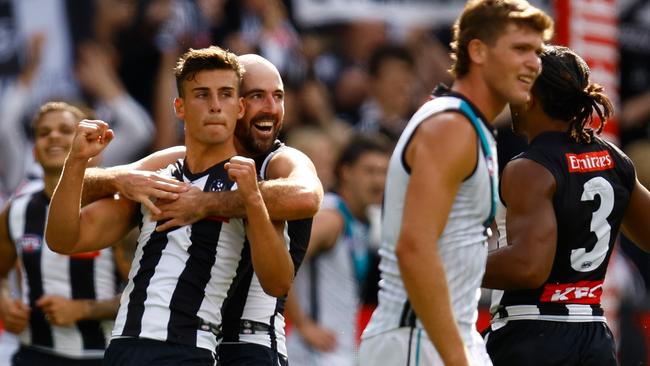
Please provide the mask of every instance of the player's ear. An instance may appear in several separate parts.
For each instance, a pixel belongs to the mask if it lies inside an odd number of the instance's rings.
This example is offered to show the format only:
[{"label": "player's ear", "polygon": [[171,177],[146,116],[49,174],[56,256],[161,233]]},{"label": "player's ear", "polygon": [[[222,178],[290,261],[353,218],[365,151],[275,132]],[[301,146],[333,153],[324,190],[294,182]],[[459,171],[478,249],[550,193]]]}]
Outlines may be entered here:
[{"label": "player's ear", "polygon": [[238,120],[244,117],[245,111],[244,99],[243,97],[239,97],[239,109],[237,117]]},{"label": "player's ear", "polygon": [[184,102],[183,98],[178,97],[174,99],[174,110],[175,114],[178,119],[184,120],[185,111],[184,110]]},{"label": "player's ear", "polygon": [[475,38],[470,41],[467,46],[467,49],[470,60],[474,63],[481,65],[484,63],[487,55],[487,46],[484,42],[479,39]]}]

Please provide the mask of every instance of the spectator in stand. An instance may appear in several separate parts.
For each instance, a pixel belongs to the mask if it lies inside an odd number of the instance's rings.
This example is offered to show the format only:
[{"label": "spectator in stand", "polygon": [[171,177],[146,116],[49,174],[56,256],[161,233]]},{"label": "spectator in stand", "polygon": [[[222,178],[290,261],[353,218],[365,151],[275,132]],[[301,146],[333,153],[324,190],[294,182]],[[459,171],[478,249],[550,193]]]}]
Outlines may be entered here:
[{"label": "spectator in stand", "polygon": [[390,45],[377,48],[370,58],[368,69],[370,78],[368,91],[369,95],[360,110],[360,118],[356,127],[363,133],[380,133],[385,136],[395,145],[411,115],[414,111],[415,78],[414,59],[406,48],[394,45]]}]

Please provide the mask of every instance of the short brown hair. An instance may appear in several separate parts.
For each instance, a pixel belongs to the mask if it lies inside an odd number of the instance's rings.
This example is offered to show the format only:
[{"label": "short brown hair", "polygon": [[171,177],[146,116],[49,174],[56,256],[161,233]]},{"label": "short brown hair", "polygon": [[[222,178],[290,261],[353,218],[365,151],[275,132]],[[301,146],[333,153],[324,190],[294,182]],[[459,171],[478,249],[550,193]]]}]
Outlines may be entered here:
[{"label": "short brown hair", "polygon": [[205,70],[225,69],[233,70],[236,74],[240,85],[244,71],[244,67],[240,63],[237,56],[233,53],[216,46],[199,49],[190,49],[180,57],[174,70],[178,94],[181,98],[183,96],[182,85],[184,81],[193,79],[198,72]]},{"label": "short brown hair", "polygon": [[463,11],[453,25],[453,39],[451,43],[451,57],[453,61],[450,71],[454,77],[459,78],[464,76],[469,72],[470,60],[467,47],[471,40],[478,39],[487,44],[493,44],[508,24],[512,23],[529,27],[543,34],[544,41],[550,39],[553,32],[553,20],[541,10],[531,5],[525,0],[469,0]]},{"label": "short brown hair", "polygon": [[64,112],[69,112],[80,121],[89,118],[89,114],[85,113],[79,108],[73,105],[60,101],[52,101],[44,104],[40,107],[33,119],[31,126],[33,131],[35,131],[39,122],[40,122],[45,115],[51,112],[61,111]]}]

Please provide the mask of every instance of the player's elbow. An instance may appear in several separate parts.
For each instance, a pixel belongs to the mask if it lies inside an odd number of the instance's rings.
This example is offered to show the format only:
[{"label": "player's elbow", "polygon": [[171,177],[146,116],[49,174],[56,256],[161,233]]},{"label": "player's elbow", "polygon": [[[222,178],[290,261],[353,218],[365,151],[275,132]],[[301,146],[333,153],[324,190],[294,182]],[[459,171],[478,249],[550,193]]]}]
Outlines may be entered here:
[{"label": "player's elbow", "polygon": [[69,255],[75,253],[76,242],[73,237],[73,235],[67,235],[59,230],[48,222],[46,226],[45,235],[45,241],[50,250],[60,254]]},{"label": "player's elbow", "polygon": [[313,190],[304,193],[301,198],[300,203],[302,210],[305,214],[305,215],[309,217],[313,217],[319,211],[321,204],[323,196],[322,191],[313,191]]},{"label": "player's elbow", "polygon": [[518,275],[519,281],[519,287],[523,289],[535,289],[540,287],[544,284],[550,274],[545,270],[539,266],[532,264],[525,264],[527,265],[522,265]]},{"label": "player's elbow", "polygon": [[261,284],[264,291],[267,295],[278,298],[287,295],[291,287],[292,281],[291,279],[287,280],[283,279],[281,280],[277,280],[272,283],[266,284]]},{"label": "player's elbow", "polygon": [[395,249],[395,252],[400,268],[408,268],[419,258],[421,258],[422,253],[416,239],[406,234],[402,233],[398,242]]},{"label": "player's elbow", "polygon": [[51,234],[46,231],[45,240],[50,250],[59,254],[67,255],[74,254],[74,242],[69,241],[64,239],[59,235]]}]

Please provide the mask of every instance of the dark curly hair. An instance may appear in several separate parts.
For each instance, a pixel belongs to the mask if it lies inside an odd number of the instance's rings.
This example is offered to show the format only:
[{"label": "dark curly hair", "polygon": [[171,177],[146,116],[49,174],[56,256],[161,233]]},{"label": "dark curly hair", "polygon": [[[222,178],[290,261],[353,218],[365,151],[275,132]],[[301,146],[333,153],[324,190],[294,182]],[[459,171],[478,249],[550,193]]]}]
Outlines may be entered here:
[{"label": "dark curly hair", "polygon": [[580,143],[590,143],[594,134],[593,125],[595,112],[598,118],[595,134],[601,133],[606,122],[613,112],[613,106],[610,100],[603,92],[603,86],[590,82],[590,70],[585,61],[572,50],[566,47],[551,45],[547,45],[540,56],[542,63],[542,72],[534,84],[533,93],[540,101],[544,112],[552,118],[568,122],[569,126],[568,132],[573,140]]}]

